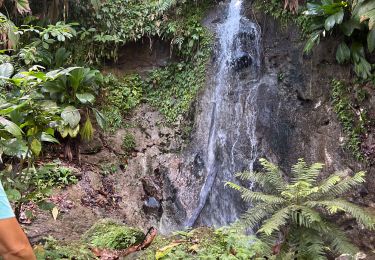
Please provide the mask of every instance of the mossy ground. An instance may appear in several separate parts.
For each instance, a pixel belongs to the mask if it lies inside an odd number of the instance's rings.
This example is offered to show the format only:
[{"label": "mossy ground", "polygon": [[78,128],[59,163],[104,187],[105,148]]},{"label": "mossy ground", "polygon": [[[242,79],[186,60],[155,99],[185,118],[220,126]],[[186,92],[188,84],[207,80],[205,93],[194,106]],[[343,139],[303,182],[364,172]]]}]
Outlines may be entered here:
[{"label": "mossy ground", "polygon": [[144,233],[138,229],[130,227],[109,219],[103,219],[94,224],[82,237],[80,241],[73,241],[68,244],[64,244],[55,240],[53,237],[46,238],[43,244],[35,246],[35,250],[38,259],[73,259],[82,260],[97,259],[90,249],[90,248],[111,249],[118,250],[125,249],[144,240]]},{"label": "mossy ground", "polygon": [[[202,227],[189,231],[180,231],[168,236],[158,235],[147,249],[134,254],[132,259],[220,259],[255,259],[267,253],[268,249],[254,237],[244,235],[237,231],[226,228],[215,230],[211,228]],[[43,245],[39,245],[35,246],[35,251],[39,259],[71,259],[86,260],[97,259],[89,248],[112,249],[124,249],[134,244],[140,243],[144,238],[144,234],[137,229],[123,225],[111,220],[106,219],[98,222],[83,235],[81,240],[72,242],[68,244],[62,244],[52,238],[47,238]]]}]

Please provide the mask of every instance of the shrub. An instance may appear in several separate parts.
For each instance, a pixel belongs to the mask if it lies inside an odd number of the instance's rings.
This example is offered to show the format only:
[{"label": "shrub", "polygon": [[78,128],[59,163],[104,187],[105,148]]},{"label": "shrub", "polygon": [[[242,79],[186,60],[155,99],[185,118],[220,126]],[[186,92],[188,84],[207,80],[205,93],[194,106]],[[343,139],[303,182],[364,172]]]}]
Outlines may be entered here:
[{"label": "shrub", "polygon": [[132,134],[128,133],[127,132],[123,138],[122,147],[122,149],[126,152],[124,153],[128,154],[135,148],[136,144],[135,138]]},{"label": "shrub", "polygon": [[323,165],[318,162],[309,166],[301,158],[292,168],[287,182],[278,167],[262,158],[260,162],[265,172],[247,172],[236,174],[242,179],[251,181],[259,185],[264,192],[253,191],[233,183],[226,183],[232,188],[240,191],[243,199],[253,205],[242,217],[240,221],[234,225],[239,228],[249,228],[254,229],[258,227],[257,233],[266,241],[276,249],[276,253],[283,259],[288,255],[293,258],[302,259],[326,259],[326,250],[340,254],[349,254],[353,255],[359,250],[350,243],[344,232],[332,221],[332,217],[341,212],[350,215],[361,225],[371,230],[375,229],[375,216],[362,208],[341,198],[345,194],[365,182],[365,172],[359,172],[352,176],[344,177],[342,173],[336,172],[319,182],[317,180]]},{"label": "shrub", "polygon": [[113,107],[120,111],[124,114],[129,111],[141,102],[142,95],[143,89],[143,82],[139,75],[135,74],[133,75],[128,75],[121,79],[119,79],[112,75],[107,76],[104,80],[105,84],[106,94],[106,98],[105,102],[107,106]]}]

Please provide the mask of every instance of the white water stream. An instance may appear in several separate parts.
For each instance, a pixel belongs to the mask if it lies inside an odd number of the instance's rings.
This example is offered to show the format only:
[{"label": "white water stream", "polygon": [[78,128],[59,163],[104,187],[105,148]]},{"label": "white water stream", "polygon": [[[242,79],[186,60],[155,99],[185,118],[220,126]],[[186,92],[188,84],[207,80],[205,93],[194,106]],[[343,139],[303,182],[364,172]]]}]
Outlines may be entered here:
[{"label": "white water stream", "polygon": [[193,226],[199,218],[201,224],[219,226],[224,225],[236,220],[244,207],[238,195],[223,186],[227,180],[236,182],[235,173],[246,170],[252,170],[254,162],[257,158],[257,142],[255,134],[256,116],[256,95],[259,84],[260,64],[260,35],[258,27],[246,18],[241,15],[242,0],[231,0],[228,7],[228,13],[224,22],[218,25],[217,32],[219,46],[216,64],[215,87],[210,100],[209,110],[205,111],[210,123],[210,130],[208,131],[206,152],[204,156],[206,177],[200,192],[198,205],[186,222],[186,226]]}]

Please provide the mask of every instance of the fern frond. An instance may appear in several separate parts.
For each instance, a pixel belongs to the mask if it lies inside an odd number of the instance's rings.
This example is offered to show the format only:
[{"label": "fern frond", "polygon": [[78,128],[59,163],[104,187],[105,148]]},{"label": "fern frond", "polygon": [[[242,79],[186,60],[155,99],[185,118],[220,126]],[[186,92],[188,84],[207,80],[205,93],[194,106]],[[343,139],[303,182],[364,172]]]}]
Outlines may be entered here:
[{"label": "fern frond", "polygon": [[322,169],[324,164],[319,163],[315,163],[313,164],[309,167],[305,161],[303,160],[305,159],[300,158],[296,164],[292,166],[292,170],[291,171],[293,175],[293,179],[292,177],[291,182],[293,184],[299,181],[303,181],[307,182],[311,184],[315,184],[318,176]]},{"label": "fern frond", "polygon": [[340,182],[341,178],[337,173],[335,173],[331,175],[325,180],[317,187],[317,191],[309,196],[312,198],[318,198],[322,196],[324,196],[331,191],[331,190],[336,184]]},{"label": "fern frond", "polygon": [[347,201],[340,199],[333,199],[335,200],[325,201],[309,201],[305,202],[305,205],[311,207],[324,207],[330,214],[334,214],[340,211],[343,211],[349,214],[356,219],[358,223],[362,224],[362,225],[370,230],[374,230],[375,228],[375,216],[356,205]]},{"label": "fern frond", "polygon": [[279,231],[281,227],[285,225],[287,221],[290,217],[289,212],[290,214],[290,207],[286,207],[279,210],[275,213],[267,220],[263,223],[261,227],[257,232],[258,233],[263,233],[267,235],[270,235],[276,231]]},{"label": "fern frond", "polygon": [[233,227],[238,230],[245,229],[253,229],[258,225],[268,216],[273,213],[276,209],[272,205],[265,203],[261,203],[253,207],[248,209],[241,217],[237,222],[233,224]]},{"label": "fern frond", "polygon": [[315,260],[321,259],[322,260],[327,259],[325,256],[324,246],[324,242],[321,237],[319,233],[314,230],[310,228],[298,227],[294,227],[290,230],[288,240],[292,245],[296,254],[296,259]]},{"label": "fern frond", "polygon": [[255,174],[260,176],[257,178],[265,178],[266,182],[268,183],[278,191],[280,192],[284,189],[287,184],[282,175],[282,171],[274,164],[270,162],[263,158],[259,159],[259,160],[264,170],[264,172],[257,173]]},{"label": "fern frond", "polygon": [[227,182],[226,185],[240,192],[241,192],[241,197],[247,202],[263,202],[268,203],[273,205],[280,204],[284,203],[286,201],[284,199],[276,196],[265,194],[261,192],[255,192],[231,182]]},{"label": "fern frond", "polygon": [[322,220],[319,213],[313,209],[310,208],[305,206],[293,206],[292,208],[291,217],[292,221],[299,226],[309,228]]},{"label": "fern frond", "polygon": [[274,234],[267,235],[264,233],[258,233],[257,236],[260,240],[270,247],[273,247],[276,243],[280,242],[280,234],[277,232],[272,233]]},{"label": "fern frond", "polygon": [[259,185],[263,188],[261,189],[269,193],[274,194],[278,194],[285,188],[286,184],[286,183],[282,177],[281,172],[277,170],[277,171],[272,172],[268,171],[264,172],[245,172],[237,173],[236,176],[240,178],[242,180],[247,180],[255,183]]},{"label": "fern frond", "polygon": [[318,223],[312,227],[316,232],[320,234],[323,240],[327,241],[330,245],[332,250],[337,253],[340,254],[349,254],[353,255],[358,252],[359,252],[359,249],[350,242],[346,235],[339,227],[332,223],[324,222],[323,221]]},{"label": "fern frond", "polygon": [[[357,173],[353,176],[349,177],[332,185],[337,178],[337,177],[332,176],[328,179],[320,186],[319,185],[320,192],[317,193],[317,198],[321,198],[324,199],[338,197],[346,193],[365,182],[365,172],[362,171]],[[338,172],[335,176],[339,176]],[[331,182],[332,183],[327,183],[327,182]],[[341,180],[341,176],[340,179]]]}]

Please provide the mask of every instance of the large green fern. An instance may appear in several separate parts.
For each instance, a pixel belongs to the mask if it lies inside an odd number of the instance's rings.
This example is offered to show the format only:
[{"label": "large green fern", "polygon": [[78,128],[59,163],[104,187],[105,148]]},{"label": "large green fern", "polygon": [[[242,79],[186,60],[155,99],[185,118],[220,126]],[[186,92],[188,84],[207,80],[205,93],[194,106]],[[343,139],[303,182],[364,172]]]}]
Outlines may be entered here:
[{"label": "large green fern", "polygon": [[351,216],[361,225],[371,230],[375,229],[375,216],[360,207],[341,198],[341,196],[365,182],[365,172],[359,172],[351,176],[347,176],[341,172],[334,173],[324,180],[317,181],[324,164],[316,163],[309,166],[303,159],[299,159],[297,163],[292,167],[290,175],[286,179],[279,168],[265,159],[260,160],[264,172],[245,172],[236,174],[240,179],[250,181],[256,184],[263,192],[251,190],[230,182],[226,185],[241,192],[242,198],[253,205],[234,226],[237,228],[256,229],[259,236],[270,243],[274,244],[275,253],[279,259],[320,259],[326,259],[326,252],[330,251],[339,254],[347,253],[354,254],[359,250],[352,245],[337,225],[329,221],[327,217],[341,212]]}]

